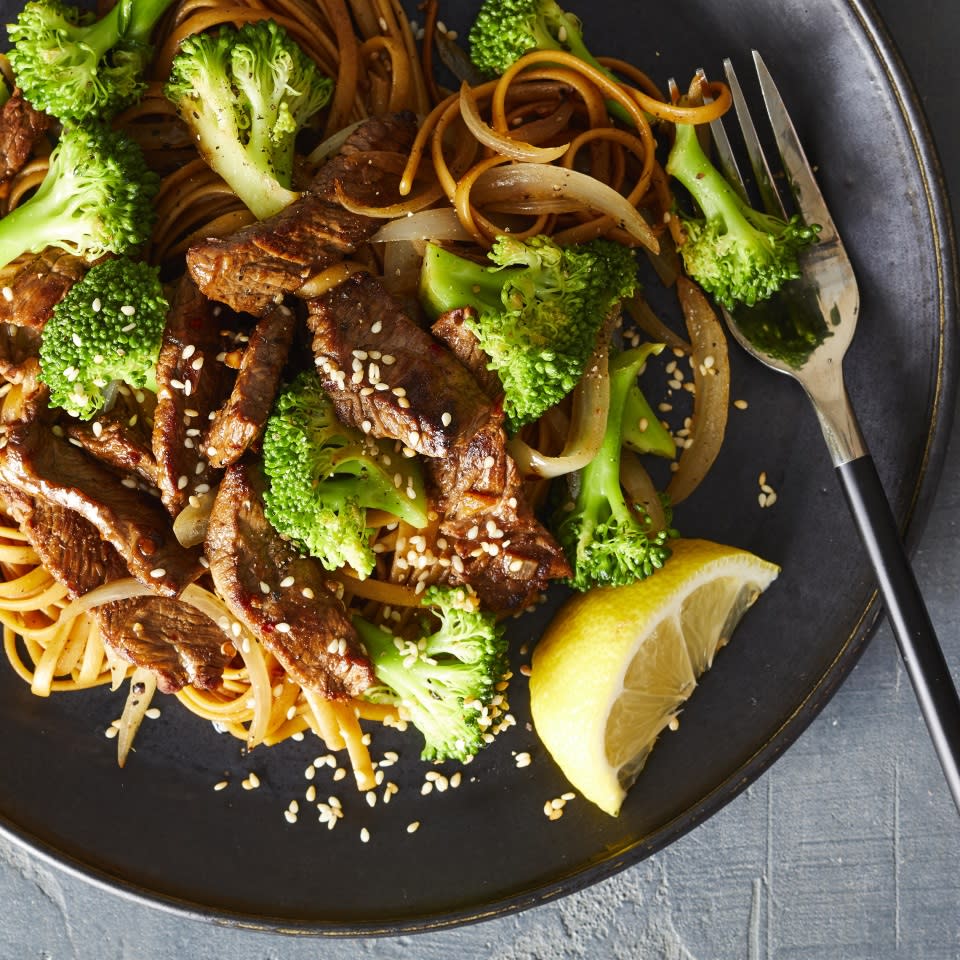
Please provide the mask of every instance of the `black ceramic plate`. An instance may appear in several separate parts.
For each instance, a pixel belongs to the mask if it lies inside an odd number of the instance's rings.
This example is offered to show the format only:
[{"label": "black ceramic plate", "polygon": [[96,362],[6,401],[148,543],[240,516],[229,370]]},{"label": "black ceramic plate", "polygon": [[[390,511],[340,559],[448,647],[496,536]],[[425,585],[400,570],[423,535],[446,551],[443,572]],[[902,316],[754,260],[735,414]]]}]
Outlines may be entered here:
[{"label": "black ceramic plate", "polygon": [[[424,774],[413,738],[376,735],[374,754],[397,748],[402,760],[386,772],[401,792],[372,809],[350,787],[317,774],[318,797],[340,796],[346,817],[329,832],[304,800],[304,769],[323,747],[309,740],[243,756],[238,744],[170,704],[140,732],[136,754],[122,772],[103,733],[122,705],[106,693],[39,700],[7,670],[0,670],[0,825],[39,855],[106,886],[169,909],[230,923],[315,933],[378,933],[430,928],[522,909],[603,878],[661,848],[715,812],[776,759],[818,712],[854,663],[877,615],[870,575],[841,499],[812,413],[797,387],[734,350],[734,397],[749,401],[747,411],[733,411],[728,441],[707,484],[676,513],[682,532],[741,545],[783,565],[783,575],[749,615],[688,704],[679,731],[663,737],[617,820],[576,799],[556,823],[544,818],[542,804],[569,789],[529,728],[524,684],[516,682],[510,699],[519,724],[465,770],[461,787],[420,797]],[[586,17],[591,48],[642,64],[662,85],[672,75],[683,84],[697,66],[716,72],[727,55],[749,76],[749,49],[760,49],[785,95],[855,263],[862,291],[862,324],[846,363],[851,394],[897,515],[915,538],[933,489],[949,428],[955,375],[954,274],[942,188],[921,119],[894,54],[870,8],[852,0],[691,0],[679,4],[616,2],[589,5],[570,1]],[[464,30],[475,4],[447,2],[442,15],[448,26]],[[780,495],[775,508],[760,510],[756,498],[761,470]],[[517,621],[517,640],[535,638],[545,619]],[[261,777],[261,788],[246,793],[239,783],[251,769]],[[289,825],[283,812],[292,799],[300,799],[300,821]],[[513,754],[529,750],[533,765],[518,770]]]}]

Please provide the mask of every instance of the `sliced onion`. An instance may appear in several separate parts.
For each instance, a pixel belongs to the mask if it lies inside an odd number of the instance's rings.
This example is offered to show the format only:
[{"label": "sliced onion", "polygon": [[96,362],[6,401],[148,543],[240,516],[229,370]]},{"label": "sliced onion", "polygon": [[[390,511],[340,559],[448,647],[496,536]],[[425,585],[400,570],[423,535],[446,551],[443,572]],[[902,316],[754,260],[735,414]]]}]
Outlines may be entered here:
[{"label": "sliced onion", "polygon": [[156,689],[157,683],[155,673],[145,668],[139,667],[134,670],[129,682],[129,691],[119,723],[117,750],[117,758],[118,766],[123,768],[133,744],[136,734],[150,704]]},{"label": "sliced onion", "polygon": [[295,293],[302,299],[313,299],[319,297],[346,280],[355,273],[370,271],[368,266],[359,262],[350,260],[344,260],[319,272],[308,279]]},{"label": "sliced onion", "polygon": [[473,91],[469,85],[465,83],[461,86],[459,101],[461,115],[467,127],[476,139],[496,153],[513,160],[543,164],[547,164],[561,157],[568,149],[569,143],[553,147],[540,147],[497,132],[482,119]]},{"label": "sliced onion", "polygon": [[[253,717],[247,732],[247,748],[251,749],[264,740],[269,726],[272,698],[272,683],[263,650],[257,638],[234,616],[221,598],[195,584],[189,584],[184,590],[180,598],[213,621],[221,630],[225,630],[244,661],[254,702]],[[237,638],[227,631],[232,623],[239,624],[240,634]]]},{"label": "sliced onion", "polygon": [[385,287],[396,297],[416,293],[419,283],[419,278],[423,255],[423,246],[420,241],[406,240],[388,243],[385,248],[383,263],[383,279]]},{"label": "sliced onion", "polygon": [[338,152],[349,137],[364,121],[358,121],[338,131],[318,145],[307,157],[308,162],[315,167],[320,165],[330,157]]},{"label": "sliced onion", "polygon": [[625,309],[637,327],[647,335],[652,341],[665,343],[668,347],[674,350],[680,350],[688,356],[692,351],[691,345],[672,330],[656,315],[641,295],[635,295],[624,302]]},{"label": "sliced onion", "polygon": [[692,420],[691,445],[684,448],[666,492],[672,503],[676,504],[687,498],[703,480],[716,458],[722,445],[728,416],[730,385],[730,369],[725,332],[713,309],[697,285],[682,276],[677,282],[677,289],[691,341],[695,388]]},{"label": "sliced onion", "polygon": [[573,392],[572,414],[569,434],[560,455],[549,456],[537,451],[517,436],[508,441],[508,450],[523,474],[552,478],[581,469],[595,457],[602,443],[609,406],[608,347],[607,338],[602,338],[588,362],[583,377]]},{"label": "sliced onion", "polygon": [[186,549],[201,543],[205,540],[207,526],[215,495],[213,491],[204,494],[192,496],[188,504],[176,517],[173,522],[173,531],[179,543]]},{"label": "sliced onion", "polygon": [[470,241],[474,238],[463,226],[452,207],[447,206],[415,212],[387,222],[373,235],[370,242],[374,243],[400,241],[432,240],[439,241]]},{"label": "sliced onion", "polygon": [[337,202],[351,213],[372,218],[391,219],[420,211],[436,202],[443,194],[442,187],[437,183],[432,184],[415,196],[401,202],[384,206],[374,206],[356,201],[346,194],[340,181],[336,180],[334,187]]},{"label": "sliced onion", "polygon": [[561,208],[556,205],[566,202],[568,210],[587,210],[612,217],[615,223],[646,247],[655,252],[659,252],[659,243],[651,228],[641,214],[628,200],[607,184],[578,171],[546,164],[534,164],[522,162],[494,167],[479,176],[473,188],[470,201],[480,207],[485,202],[514,201],[524,203],[544,201],[550,204],[553,211]]}]

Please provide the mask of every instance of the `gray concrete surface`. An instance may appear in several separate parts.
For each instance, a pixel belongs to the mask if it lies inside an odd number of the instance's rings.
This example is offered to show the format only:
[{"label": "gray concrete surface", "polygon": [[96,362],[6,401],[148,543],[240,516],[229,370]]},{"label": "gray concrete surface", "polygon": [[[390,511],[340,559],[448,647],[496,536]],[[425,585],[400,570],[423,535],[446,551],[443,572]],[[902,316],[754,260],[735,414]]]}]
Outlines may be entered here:
[{"label": "gray concrete surface", "polygon": [[[203,925],[132,903],[40,863],[4,840],[0,845],[0,960],[214,960],[284,960],[418,957],[517,960],[553,958],[635,958],[673,960],[871,960],[960,958],[960,822],[949,798],[889,631],[884,625],[845,686],[793,748],[767,774],[710,821],[657,856],[583,892],[519,915],[445,932],[393,939],[326,941],[289,938]],[[956,0],[876,0],[910,67],[935,131],[953,194],[960,201],[960,135],[955,127],[960,29]],[[960,680],[960,483],[960,432],[958,428],[936,502],[915,563],[956,679]]]}]

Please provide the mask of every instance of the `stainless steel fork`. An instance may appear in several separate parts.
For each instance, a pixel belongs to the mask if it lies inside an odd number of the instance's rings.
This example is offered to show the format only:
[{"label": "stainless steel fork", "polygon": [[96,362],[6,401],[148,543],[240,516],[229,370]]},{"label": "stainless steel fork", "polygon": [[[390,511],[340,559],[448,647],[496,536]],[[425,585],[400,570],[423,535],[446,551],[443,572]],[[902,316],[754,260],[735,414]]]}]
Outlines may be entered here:
[{"label": "stainless steel fork", "polygon": [[[905,551],[888,500],[855,418],[843,380],[842,360],[855,332],[859,310],[859,296],[853,269],[777,88],[758,52],[752,53],[772,130],[795,208],[807,224],[820,224],[819,241],[801,253],[802,278],[789,284],[778,296],[754,307],[723,312],[732,335],[751,354],[774,369],[794,377],[805,390],[817,414],[839,481],[877,576],[884,605],[955,803],[960,811],[960,701]],[[785,209],[730,60],[723,64],[759,194],[767,212],[784,215]],[[718,160],[729,180],[747,194],[721,121],[710,125]]]}]

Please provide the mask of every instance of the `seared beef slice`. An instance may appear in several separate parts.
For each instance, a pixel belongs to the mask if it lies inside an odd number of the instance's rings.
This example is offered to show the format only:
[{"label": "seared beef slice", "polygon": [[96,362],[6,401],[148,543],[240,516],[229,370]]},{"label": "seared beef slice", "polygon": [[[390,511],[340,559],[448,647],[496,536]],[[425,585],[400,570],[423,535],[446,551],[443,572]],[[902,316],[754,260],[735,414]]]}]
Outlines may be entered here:
[{"label": "seared beef slice", "polygon": [[39,497],[76,511],[94,526],[101,537],[112,544],[125,562],[131,574],[160,594],[174,596],[201,572],[198,554],[180,546],[173,534],[166,514],[159,503],[125,486],[109,468],[87,456],[83,451],[56,436],[37,418],[5,424],[3,445],[0,451],[0,480],[31,497]]},{"label": "seared beef slice", "polygon": [[37,141],[52,125],[52,118],[36,109],[24,99],[20,89],[15,89],[0,109],[0,185],[8,182],[24,167]]},{"label": "seared beef slice", "polygon": [[211,467],[220,468],[236,463],[250,447],[259,440],[273,404],[294,335],[296,322],[293,312],[282,304],[270,304],[257,322],[246,346],[235,383],[227,401],[214,415],[202,445]]},{"label": "seared beef slice", "polygon": [[[379,153],[407,154],[415,136],[417,122],[411,113],[368,120],[350,135],[338,155],[326,162],[302,197],[276,216],[249,226],[225,239],[208,239],[192,245],[186,257],[191,275],[206,297],[259,317],[269,304],[299,289],[310,276],[346,258],[376,231],[381,221],[349,212],[337,201],[337,185],[358,202],[382,206],[396,198],[397,174],[372,158]],[[359,160],[362,153],[372,154],[370,163]]]},{"label": "seared beef slice", "polygon": [[472,436],[491,416],[491,405],[471,375],[447,349],[416,324],[401,305],[375,278],[358,273],[323,296],[307,302],[308,320],[318,372],[341,420],[374,436],[398,440],[411,449],[428,457],[447,456],[459,438]]},{"label": "seared beef slice", "polygon": [[318,562],[300,555],[274,530],[265,517],[262,496],[264,480],[256,468],[244,461],[227,469],[217,495],[207,528],[206,553],[215,586],[239,621],[246,625],[298,683],[328,699],[341,700],[361,694],[373,681],[373,669],[363,652],[344,606],[327,587],[328,580]]},{"label": "seared beef slice", "polygon": [[[229,661],[227,638],[211,620],[180,599],[150,595],[108,602],[93,609],[91,613],[97,620],[104,643],[121,658],[153,672],[162,691],[173,692],[190,683],[201,688],[214,688],[221,682],[223,669]],[[7,486],[0,493],[7,509],[17,519],[44,566],[66,588],[71,599],[82,596],[99,586],[128,576],[127,568],[111,544],[101,539],[96,528],[76,512],[46,500],[42,495],[33,499]]]},{"label": "seared beef slice", "polygon": [[52,247],[24,261],[18,260],[3,269],[0,285],[0,322],[41,330],[52,314],[55,307],[65,296],[69,289],[85,275],[89,265],[84,259]]},{"label": "seared beef slice", "polygon": [[213,304],[203,296],[189,277],[180,280],[167,320],[157,367],[158,398],[154,416],[152,448],[157,465],[157,481],[163,504],[171,515],[176,516],[186,505],[191,495],[207,493],[218,474],[208,463],[203,450],[203,433],[207,428],[211,412],[221,404],[228,386],[223,365],[216,360],[220,345],[217,319]]},{"label": "seared beef slice", "polygon": [[95,609],[105,643],[119,656],[137,666],[147,668],[156,675],[159,689],[164,692],[174,692],[188,685],[203,689],[215,689],[221,682],[224,669],[231,659],[232,651],[226,636],[214,622],[189,604],[175,598],[151,596],[142,596],[112,602]]}]

